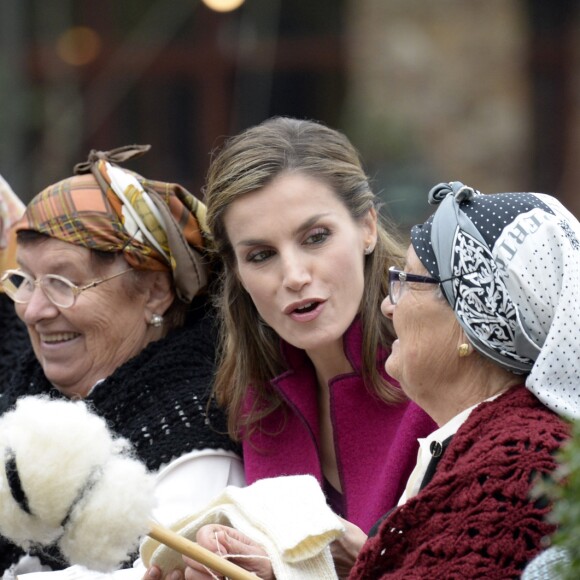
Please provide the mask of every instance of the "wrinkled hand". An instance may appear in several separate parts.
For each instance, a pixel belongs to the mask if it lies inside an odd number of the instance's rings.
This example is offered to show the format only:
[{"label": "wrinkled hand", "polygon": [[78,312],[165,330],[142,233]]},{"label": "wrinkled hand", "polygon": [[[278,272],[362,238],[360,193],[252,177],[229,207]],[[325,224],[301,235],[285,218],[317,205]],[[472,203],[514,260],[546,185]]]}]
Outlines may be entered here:
[{"label": "wrinkled hand", "polygon": [[348,578],[349,574],[360,551],[367,538],[366,534],[359,528],[355,525],[341,518],[342,521],[346,528],[345,534],[330,544],[336,572],[340,580]]},{"label": "wrinkled hand", "polygon": [[[247,556],[242,558],[227,558],[232,562],[265,580],[275,580],[272,567],[265,550],[258,544],[244,534],[233,528],[216,524],[202,526],[197,532],[196,541],[203,547],[223,556],[230,554],[234,555]],[[175,570],[168,573],[163,580],[212,580],[218,576],[214,571],[212,575],[205,566],[189,558],[182,556],[186,566],[185,571]],[[162,580],[160,568],[153,566],[147,572],[143,580]]]}]

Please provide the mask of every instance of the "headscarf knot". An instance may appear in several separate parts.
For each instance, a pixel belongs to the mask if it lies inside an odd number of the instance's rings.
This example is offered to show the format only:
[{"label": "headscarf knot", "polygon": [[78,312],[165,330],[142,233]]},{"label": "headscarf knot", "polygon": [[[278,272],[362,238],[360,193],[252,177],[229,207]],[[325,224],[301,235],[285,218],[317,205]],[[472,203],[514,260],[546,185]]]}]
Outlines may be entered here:
[{"label": "headscarf knot", "polygon": [[88,156],[87,161],[78,163],[74,167],[72,172],[76,175],[87,174],[98,161],[103,160],[110,163],[121,164],[131,159],[140,157],[151,149],[151,145],[137,145],[133,144],[120,147],[106,151],[101,151],[92,149]]},{"label": "headscarf knot", "polygon": [[457,203],[471,200],[474,196],[479,195],[478,191],[457,181],[446,183],[441,183],[435,186],[429,191],[428,198],[429,205],[438,205],[449,195],[453,195]]}]

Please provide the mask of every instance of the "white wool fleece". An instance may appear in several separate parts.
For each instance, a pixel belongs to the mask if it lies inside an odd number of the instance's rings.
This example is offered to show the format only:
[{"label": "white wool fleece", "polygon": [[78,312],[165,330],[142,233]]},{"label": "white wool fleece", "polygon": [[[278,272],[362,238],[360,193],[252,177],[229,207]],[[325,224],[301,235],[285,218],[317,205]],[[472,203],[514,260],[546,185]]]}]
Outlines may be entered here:
[{"label": "white wool fleece", "polygon": [[[34,543],[46,546],[56,542],[64,555],[72,563],[103,571],[112,569],[122,563],[137,546],[140,537],[146,532],[148,519],[154,506],[154,478],[138,460],[132,458],[130,446],[126,440],[112,437],[103,419],[91,413],[83,401],[51,400],[45,397],[26,397],[20,399],[13,410],[0,417],[0,453],[3,463],[0,467],[0,533],[25,549]],[[14,497],[6,471],[10,458],[16,463],[17,476],[29,510]]]}]

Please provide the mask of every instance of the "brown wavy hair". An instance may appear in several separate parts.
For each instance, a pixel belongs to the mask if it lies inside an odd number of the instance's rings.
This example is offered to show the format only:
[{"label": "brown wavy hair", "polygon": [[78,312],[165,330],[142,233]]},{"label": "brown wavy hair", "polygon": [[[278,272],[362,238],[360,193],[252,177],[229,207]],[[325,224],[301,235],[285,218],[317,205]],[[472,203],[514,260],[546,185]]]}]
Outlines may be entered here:
[{"label": "brown wavy hair", "polygon": [[[215,297],[220,323],[220,358],[214,386],[217,401],[227,410],[229,434],[235,438],[249,436],[259,420],[281,405],[282,401],[271,387],[270,381],[286,369],[280,351],[280,336],[261,320],[250,296],[243,288],[237,276],[236,258],[224,225],[224,216],[228,206],[245,195],[265,187],[283,172],[297,172],[325,182],[345,205],[355,221],[363,218],[377,203],[358,153],[345,135],[318,122],[282,117],[275,117],[230,138],[213,158],[208,172],[204,193],[208,210],[207,219],[215,251],[222,261],[222,270]],[[388,290],[388,266],[401,263],[404,251],[394,228],[387,225],[384,218],[379,218],[377,243],[373,253],[365,257],[365,290],[360,308],[363,331],[363,355],[362,374],[368,389],[386,402],[393,403],[401,401],[401,394],[383,379],[377,367],[377,350],[379,345],[390,346],[394,337],[390,321],[380,314],[380,305]],[[245,397],[250,385],[256,394],[253,408],[245,408]]]}]

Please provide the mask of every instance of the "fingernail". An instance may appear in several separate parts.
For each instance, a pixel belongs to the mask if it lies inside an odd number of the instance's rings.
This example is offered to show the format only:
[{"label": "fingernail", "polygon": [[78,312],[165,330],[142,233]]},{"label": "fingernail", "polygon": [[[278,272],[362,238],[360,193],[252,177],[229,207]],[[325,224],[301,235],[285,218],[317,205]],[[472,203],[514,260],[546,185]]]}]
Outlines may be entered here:
[{"label": "fingernail", "polygon": [[175,570],[171,573],[170,578],[170,580],[182,580],[182,574],[179,570]]},{"label": "fingernail", "polygon": [[160,580],[161,576],[161,573],[158,567],[153,567],[148,570],[147,577],[150,580]]}]

